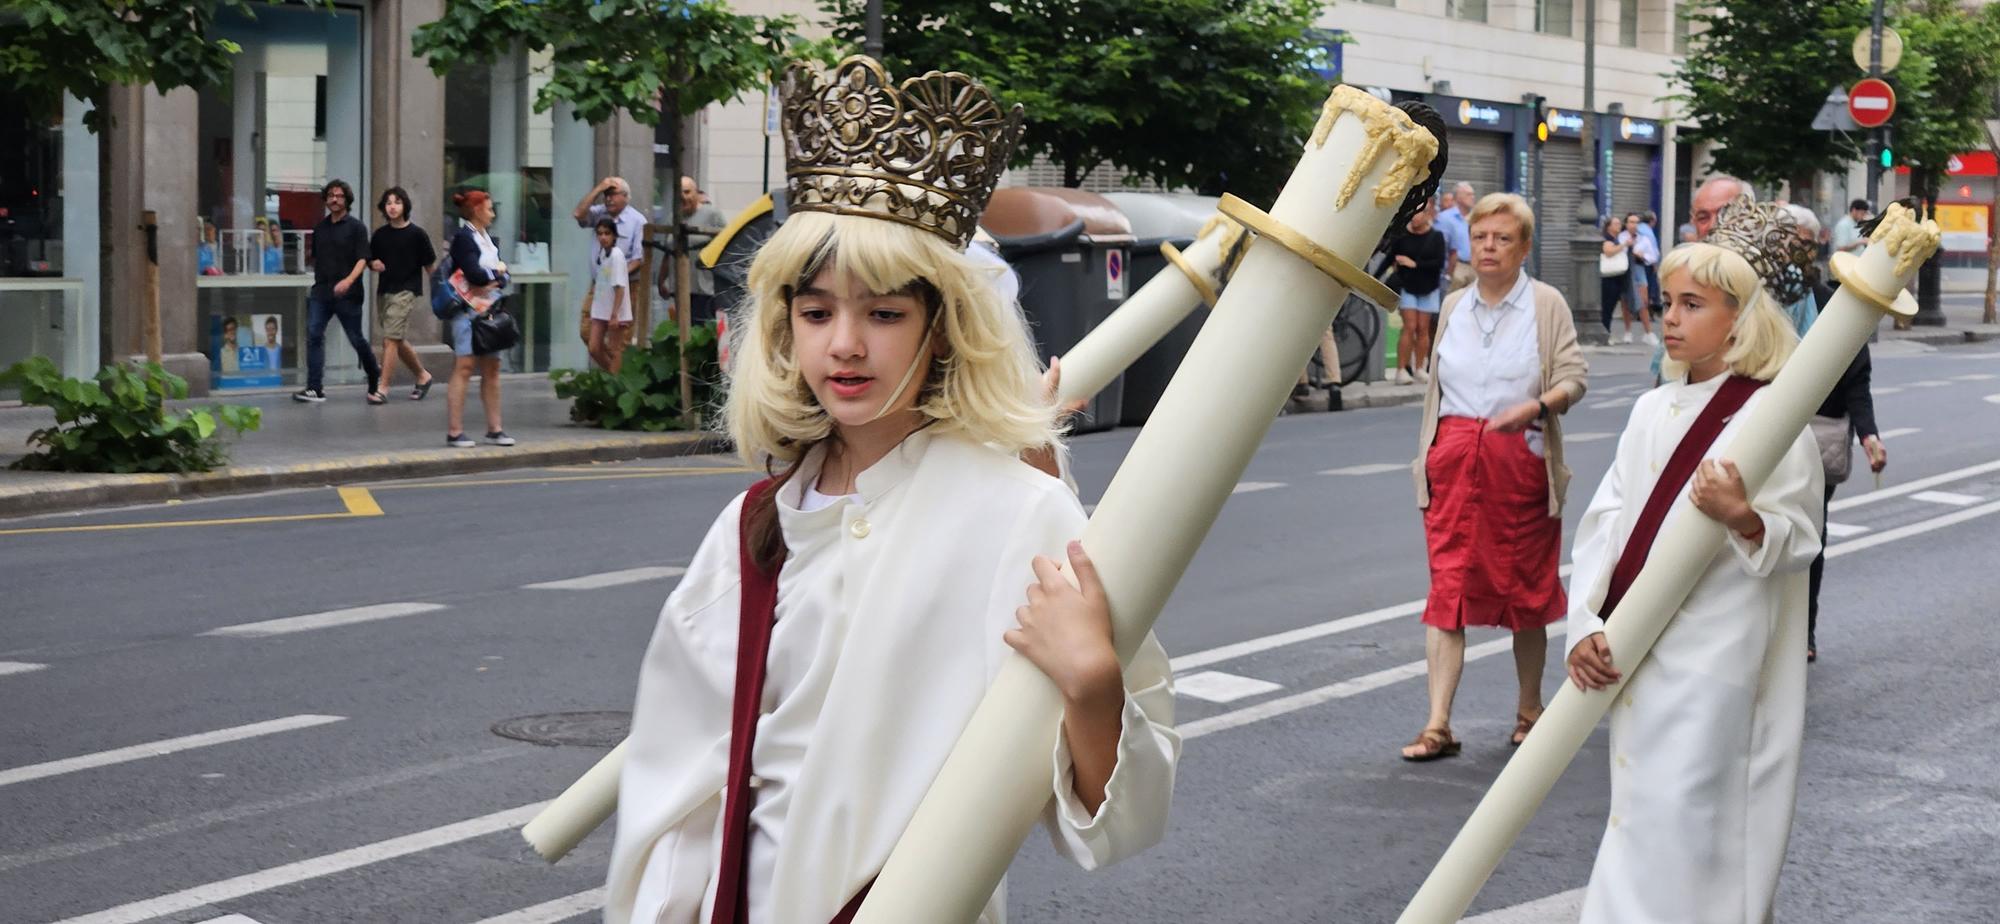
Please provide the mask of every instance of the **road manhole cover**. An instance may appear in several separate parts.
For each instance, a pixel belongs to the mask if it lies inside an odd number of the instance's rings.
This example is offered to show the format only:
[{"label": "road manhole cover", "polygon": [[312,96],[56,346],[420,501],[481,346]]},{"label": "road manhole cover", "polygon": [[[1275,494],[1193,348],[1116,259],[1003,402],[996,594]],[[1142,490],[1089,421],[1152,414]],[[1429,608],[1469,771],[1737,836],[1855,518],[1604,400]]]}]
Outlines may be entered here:
[{"label": "road manhole cover", "polygon": [[624,739],[629,731],[631,714],[626,711],[556,713],[526,716],[502,720],[491,728],[499,736],[545,746],[576,746],[610,748]]}]

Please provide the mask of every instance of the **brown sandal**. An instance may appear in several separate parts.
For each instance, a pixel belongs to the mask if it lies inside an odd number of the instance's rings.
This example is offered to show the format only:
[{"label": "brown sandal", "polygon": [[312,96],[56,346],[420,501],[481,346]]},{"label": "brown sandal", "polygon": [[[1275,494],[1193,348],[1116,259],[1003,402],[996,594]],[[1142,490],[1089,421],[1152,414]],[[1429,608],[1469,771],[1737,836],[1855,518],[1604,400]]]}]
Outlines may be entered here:
[{"label": "brown sandal", "polygon": [[1510,739],[1510,746],[1517,747],[1521,745],[1541,716],[1539,711],[1535,716],[1531,717],[1524,713],[1517,713],[1517,721]]},{"label": "brown sandal", "polygon": [[1463,746],[1451,734],[1448,728],[1426,728],[1406,747],[1416,747],[1424,749],[1415,754],[1405,754],[1401,755],[1406,762],[1426,762],[1448,757],[1458,756]]}]

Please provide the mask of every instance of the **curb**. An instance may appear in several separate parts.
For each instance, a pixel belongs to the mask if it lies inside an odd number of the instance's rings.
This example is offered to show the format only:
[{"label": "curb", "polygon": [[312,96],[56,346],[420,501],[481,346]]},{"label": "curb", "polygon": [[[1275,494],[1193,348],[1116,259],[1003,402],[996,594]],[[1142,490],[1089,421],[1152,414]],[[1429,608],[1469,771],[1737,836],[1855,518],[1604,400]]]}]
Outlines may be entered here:
[{"label": "curb", "polygon": [[1983,325],[1978,329],[1941,327],[1935,328],[1913,328],[1908,330],[1886,331],[1882,334],[1883,341],[1902,341],[1937,346],[1943,346],[1985,342],[2000,338],[2000,330],[1990,329]]},{"label": "curb", "polygon": [[156,502],[176,499],[350,482],[416,478],[546,466],[689,456],[728,451],[728,441],[719,435],[678,433],[545,442],[506,451],[422,450],[291,465],[227,467],[213,472],[183,475],[153,474],[50,475],[50,480],[19,486],[0,487],[0,517]]}]

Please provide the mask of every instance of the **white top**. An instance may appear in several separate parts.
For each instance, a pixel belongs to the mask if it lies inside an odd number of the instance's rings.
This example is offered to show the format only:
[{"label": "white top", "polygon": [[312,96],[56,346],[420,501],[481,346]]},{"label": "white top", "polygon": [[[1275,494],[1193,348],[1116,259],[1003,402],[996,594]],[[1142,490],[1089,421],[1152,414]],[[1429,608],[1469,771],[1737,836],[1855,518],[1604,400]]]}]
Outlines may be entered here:
[{"label": "white top", "polygon": [[[855,494],[808,511],[814,491],[782,491],[777,508],[790,553],[780,576],[764,703],[751,759],[757,778],[747,874],[750,919],[754,924],[824,924],[879,871],[1001,664],[1014,655],[1002,640],[1031,580],[1033,555],[1057,555],[1085,524],[1077,499],[1061,483],[992,448],[925,429],[857,477]],[[737,563],[741,496],[719,516],[664,608],[642,668],[607,884],[606,924],[699,924],[712,916],[727,765],[741,586]],[[1127,696],[1115,767],[1104,802],[1093,817],[1075,797],[1066,742],[1047,755],[1051,803],[1043,818],[1060,853],[1088,870],[1139,852],[1163,837],[1178,753],[1168,659],[1150,635],[1126,671]],[[821,453],[814,452],[795,475],[808,489],[818,477]],[[978,920],[1004,921],[1005,889],[997,891]]]},{"label": "white top", "polygon": [[[589,315],[593,320],[623,323],[629,323],[633,320],[627,261],[623,250],[614,246],[607,255],[600,246],[595,251],[592,298]],[[621,301],[615,297],[618,290],[625,290],[627,296]],[[618,302],[615,319],[613,310],[614,302]]]},{"label": "white top", "polygon": [[1863,240],[1858,224],[1850,213],[1841,217],[1836,223],[1831,238],[1831,246],[1836,251],[1846,251]]},{"label": "white top", "polygon": [[[1484,302],[1477,285],[1469,287],[1444,329],[1433,362],[1440,386],[1439,417],[1491,418],[1522,402],[1537,400],[1541,393],[1542,370],[1531,278],[1521,271],[1515,285],[1497,307]],[[1543,438],[1537,426],[1526,432],[1529,449],[1537,456],[1544,454]]]},{"label": "white top", "polygon": [[501,264],[497,247],[487,232],[475,225],[467,223],[467,227],[471,230],[479,255],[478,265],[490,275],[497,275]]},{"label": "white top", "polygon": [[799,509],[805,513],[813,513],[842,502],[859,500],[859,494],[828,495],[819,491],[814,483],[808,482],[803,486]]},{"label": "white top", "polygon": [[[1755,548],[1733,534],[1703,570],[1651,651],[1637,664],[1613,650],[1613,658],[1630,679],[1610,711],[1611,791],[1607,823],[1584,902],[1582,924],[1631,924],[1635,922],[1761,922],[1770,920],[1793,813],[1805,708],[1806,577],[1820,546],[1823,470],[1811,431],[1798,433],[1752,502],[1766,532]],[[1615,459],[1578,523],[1574,541],[1567,649],[1606,626],[1599,616],[1614,565],[1669,458],[1724,379],[1719,376],[1699,384],[1669,383],[1639,397],[1618,443]],[[1703,457],[1721,458],[1764,395],[1759,391],[1728,423]],[[1686,517],[1702,517],[1683,488],[1662,529]]]}]

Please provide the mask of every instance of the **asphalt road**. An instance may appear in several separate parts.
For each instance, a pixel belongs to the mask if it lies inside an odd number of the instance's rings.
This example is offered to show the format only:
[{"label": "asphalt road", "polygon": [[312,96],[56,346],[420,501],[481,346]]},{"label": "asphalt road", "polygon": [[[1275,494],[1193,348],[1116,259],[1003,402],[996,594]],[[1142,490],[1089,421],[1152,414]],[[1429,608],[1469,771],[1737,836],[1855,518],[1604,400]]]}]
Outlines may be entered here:
[{"label": "asphalt road", "polygon": [[[0,922],[132,922],[546,922],[590,920],[611,840],[603,829],[554,868],[532,856],[511,830],[603,753],[585,746],[542,747],[495,735],[496,722],[535,714],[628,710],[640,657],[661,601],[717,510],[753,477],[726,458],[695,459],[367,485],[0,522]],[[1423,547],[1407,471],[1418,411],[1397,407],[1278,419],[1159,623],[1183,684],[1179,722],[1189,735],[1168,842],[1127,864],[1089,875],[1055,861],[1038,834],[1010,875],[1011,921],[1392,921],[1510,753],[1512,659],[1494,645],[1468,667],[1455,726],[1468,746],[1459,759],[1410,766],[1395,755],[1423,722],[1422,637],[1414,612],[1426,589]],[[1878,346],[1876,399],[1892,456],[1884,492],[1864,472],[1838,494],[1819,664],[1813,668],[1805,775],[1779,921],[1919,922],[1992,919],[2000,891],[1989,871],[2000,826],[1996,604],[2000,500],[2000,350]],[[1600,730],[1473,906],[1486,922],[1560,920],[1560,905],[1585,882],[1606,807],[1605,746]],[[1644,374],[1640,357],[1597,355],[1587,402],[1567,418],[1574,518],[1603,471]],[[1104,489],[1134,434],[1121,431],[1078,438],[1076,467],[1088,501]]]}]

